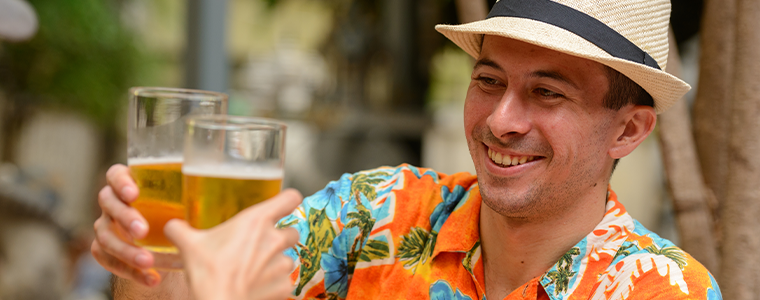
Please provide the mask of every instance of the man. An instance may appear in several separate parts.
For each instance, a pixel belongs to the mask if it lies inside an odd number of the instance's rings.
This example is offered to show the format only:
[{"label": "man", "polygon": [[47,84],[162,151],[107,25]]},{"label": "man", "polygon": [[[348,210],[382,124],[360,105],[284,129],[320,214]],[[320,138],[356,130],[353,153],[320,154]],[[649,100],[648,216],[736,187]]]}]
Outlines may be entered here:
[{"label": "man", "polygon": [[[663,71],[667,58],[667,33],[670,4],[667,0],[503,0],[496,3],[486,20],[456,26],[440,25],[435,28],[477,59],[465,103],[465,134],[478,177],[462,173],[450,176],[409,166],[386,167],[344,176],[304,201],[295,212],[279,221],[278,227],[297,228],[300,234],[297,245],[285,253],[297,263],[291,277],[297,283],[291,297],[302,299],[600,299],[720,299],[720,290],[709,272],[692,257],[631,219],[608,186],[615,162],[633,151],[654,129],[657,113],[665,110],[688,90],[690,86]],[[164,232],[177,241],[187,264],[200,257],[185,240],[200,241],[205,232],[195,232],[179,221],[171,221]],[[111,252],[132,270],[149,267],[149,263],[134,263],[139,250],[122,241],[106,248],[127,250]],[[132,196],[119,195],[126,201],[134,197],[134,187],[122,165],[108,175],[113,190],[131,189]],[[195,279],[201,268],[187,268],[193,290],[214,289]],[[103,216],[127,224],[141,219],[134,212]],[[115,196],[102,195],[101,206],[124,204]],[[136,271],[118,273],[145,284],[144,277]],[[104,241],[95,240],[92,251],[99,254]],[[292,195],[281,195],[280,202],[293,205]],[[243,257],[261,257],[248,251],[237,253]],[[275,266],[260,273],[275,274]],[[291,231],[274,232],[290,237]],[[103,261],[107,268],[116,265]]]}]

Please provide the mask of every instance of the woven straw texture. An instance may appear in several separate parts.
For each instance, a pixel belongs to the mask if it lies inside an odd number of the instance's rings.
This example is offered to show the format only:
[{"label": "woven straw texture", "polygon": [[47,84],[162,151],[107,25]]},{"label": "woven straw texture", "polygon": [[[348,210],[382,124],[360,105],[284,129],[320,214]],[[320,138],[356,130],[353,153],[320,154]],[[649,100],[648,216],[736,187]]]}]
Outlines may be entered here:
[{"label": "woven straw texture", "polygon": [[[503,17],[495,17],[488,19],[460,25],[439,25],[435,28],[473,57],[478,58],[483,35],[496,35],[515,39],[558,51],[585,58],[604,64],[622,73],[641,86],[653,97],[657,114],[663,112],[684,95],[691,88],[685,82],[665,72],[637,63],[613,57],[602,49],[573,33],[561,28],[538,21],[523,18]],[[668,44],[668,27],[670,12],[670,0],[557,0],[556,2],[573,8],[599,20],[625,37],[652,56],[663,70],[667,67]]]}]

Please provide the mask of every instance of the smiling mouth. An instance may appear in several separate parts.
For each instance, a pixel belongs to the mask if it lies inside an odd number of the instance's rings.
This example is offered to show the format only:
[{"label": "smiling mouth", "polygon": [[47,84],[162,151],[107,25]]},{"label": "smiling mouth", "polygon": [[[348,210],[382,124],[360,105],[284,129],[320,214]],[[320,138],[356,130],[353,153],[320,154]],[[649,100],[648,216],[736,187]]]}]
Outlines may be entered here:
[{"label": "smiling mouth", "polygon": [[506,154],[502,154],[492,150],[489,147],[488,152],[489,158],[496,164],[503,167],[510,167],[520,165],[541,158],[540,156],[511,156]]}]

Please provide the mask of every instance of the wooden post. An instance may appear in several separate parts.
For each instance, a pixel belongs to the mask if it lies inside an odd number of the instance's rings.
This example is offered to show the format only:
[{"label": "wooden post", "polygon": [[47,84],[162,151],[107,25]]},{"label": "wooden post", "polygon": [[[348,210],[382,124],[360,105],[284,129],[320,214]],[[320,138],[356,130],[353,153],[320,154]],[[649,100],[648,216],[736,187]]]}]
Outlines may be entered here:
[{"label": "wooden post", "polygon": [[[691,122],[686,101],[682,99],[674,104],[669,110],[659,115],[659,135],[664,165],[668,182],[668,188],[676,214],[680,241],[679,246],[694,257],[713,273],[718,270],[718,254],[715,243],[713,218],[707,202],[707,192],[702,176],[700,164],[697,157],[694,141],[691,132]],[[675,76],[680,76],[681,65],[674,36],[670,30],[670,49],[666,71]]]},{"label": "wooden post", "polygon": [[733,96],[730,120],[730,129],[723,133],[730,136],[728,146],[728,175],[726,181],[726,197],[722,205],[721,217],[723,237],[721,283],[724,299],[756,299],[760,293],[760,251],[760,236],[757,232],[760,228],[760,165],[760,87],[758,80],[760,76],[760,21],[760,1],[752,0],[737,0],[736,12],[735,63],[733,82]]}]

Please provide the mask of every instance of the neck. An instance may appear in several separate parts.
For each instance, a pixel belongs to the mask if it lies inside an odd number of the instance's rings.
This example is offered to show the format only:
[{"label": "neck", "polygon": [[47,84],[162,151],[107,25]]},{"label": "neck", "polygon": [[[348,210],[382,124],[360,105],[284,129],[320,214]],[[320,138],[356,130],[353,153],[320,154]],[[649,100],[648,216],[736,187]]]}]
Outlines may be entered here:
[{"label": "neck", "polygon": [[604,188],[595,188],[575,201],[573,206],[552,214],[549,218],[539,216],[535,218],[515,218],[501,215],[486,205],[481,205],[480,232],[485,274],[486,297],[492,299],[502,299],[515,289],[544,273],[556,263],[560,257],[592,231],[604,216],[607,189],[607,185],[600,185]]}]

